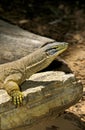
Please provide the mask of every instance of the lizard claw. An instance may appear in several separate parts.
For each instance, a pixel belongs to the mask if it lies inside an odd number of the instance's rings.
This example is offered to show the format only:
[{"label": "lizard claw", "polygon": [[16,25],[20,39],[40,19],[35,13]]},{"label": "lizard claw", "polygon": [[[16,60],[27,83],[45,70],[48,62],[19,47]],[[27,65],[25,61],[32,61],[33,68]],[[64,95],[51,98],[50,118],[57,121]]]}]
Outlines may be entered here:
[{"label": "lizard claw", "polygon": [[14,90],[11,94],[12,100],[14,104],[14,105],[18,106],[22,104],[23,99],[23,95],[22,92],[21,92],[17,90],[15,92]]}]

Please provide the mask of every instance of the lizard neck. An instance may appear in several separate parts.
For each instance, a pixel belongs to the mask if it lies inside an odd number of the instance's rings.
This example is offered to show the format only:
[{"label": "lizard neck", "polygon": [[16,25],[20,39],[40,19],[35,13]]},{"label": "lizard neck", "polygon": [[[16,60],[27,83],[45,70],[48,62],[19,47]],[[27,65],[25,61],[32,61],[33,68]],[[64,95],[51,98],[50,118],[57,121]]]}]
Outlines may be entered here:
[{"label": "lizard neck", "polygon": [[23,65],[24,63],[25,68],[26,78],[28,78],[33,74],[43,69],[49,65],[52,61],[50,58],[49,60],[49,58],[46,54],[44,50],[41,48],[39,49],[33,53],[32,53],[29,55],[23,58],[22,59],[23,64],[22,62]]}]

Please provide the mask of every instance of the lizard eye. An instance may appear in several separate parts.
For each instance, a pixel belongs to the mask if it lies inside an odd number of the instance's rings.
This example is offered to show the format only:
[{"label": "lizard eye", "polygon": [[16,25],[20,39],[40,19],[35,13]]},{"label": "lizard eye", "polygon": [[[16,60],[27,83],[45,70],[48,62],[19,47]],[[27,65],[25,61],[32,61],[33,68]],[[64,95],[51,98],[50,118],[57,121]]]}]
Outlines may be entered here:
[{"label": "lizard eye", "polygon": [[53,47],[54,48],[50,48],[46,50],[46,52],[48,55],[52,55],[56,53],[57,51],[57,49]]}]

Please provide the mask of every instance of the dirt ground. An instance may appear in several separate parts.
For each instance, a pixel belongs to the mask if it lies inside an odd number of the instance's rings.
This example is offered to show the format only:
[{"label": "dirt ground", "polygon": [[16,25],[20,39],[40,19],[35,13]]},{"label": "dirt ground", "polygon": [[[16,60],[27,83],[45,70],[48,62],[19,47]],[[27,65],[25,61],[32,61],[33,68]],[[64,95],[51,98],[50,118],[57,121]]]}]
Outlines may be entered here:
[{"label": "dirt ground", "polygon": [[[44,3],[42,9],[42,6],[38,5],[35,6],[35,10],[32,10],[32,16],[31,18],[28,11],[24,9],[23,8],[21,12],[19,8],[12,8],[12,10],[4,8],[1,4],[0,6],[0,10],[1,18],[11,22],[11,23],[16,24],[25,29],[37,34],[48,37],[52,38],[58,41],[65,41],[69,43],[69,47],[67,51],[62,55],[61,56],[68,64],[78,79],[81,80],[81,81],[83,85],[83,94],[81,100],[76,104],[65,111],[60,117],[56,118],[48,119],[44,120],[35,126],[34,128],[35,129],[31,128],[29,130],[67,130],[85,130],[85,5],[81,3],[81,5],[78,0],[75,4],[73,3],[71,3],[61,2],[57,4],[52,2],[47,1],[49,2]],[[27,125],[25,128],[25,130],[28,130],[28,129]],[[18,130],[22,130],[22,128],[20,129],[15,129]],[[31,6],[33,6],[32,3]],[[27,14],[28,12],[28,16]]]}]

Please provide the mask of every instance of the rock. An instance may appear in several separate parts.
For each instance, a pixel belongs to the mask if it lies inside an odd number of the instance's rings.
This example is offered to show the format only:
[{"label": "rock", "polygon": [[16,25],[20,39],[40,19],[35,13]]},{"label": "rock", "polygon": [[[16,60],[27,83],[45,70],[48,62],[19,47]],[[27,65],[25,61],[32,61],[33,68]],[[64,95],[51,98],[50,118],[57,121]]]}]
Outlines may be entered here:
[{"label": "rock", "polygon": [[43,118],[50,116],[50,118],[54,111],[57,115],[58,114],[76,103],[81,98],[82,94],[82,84],[78,81],[76,81],[75,76],[72,74],[65,74],[64,72],[58,71],[50,71],[46,72],[43,72],[32,75],[27,81],[22,84],[21,89],[23,92],[25,96],[25,97],[23,101],[23,105],[19,107],[16,108],[12,103],[10,98],[5,91],[6,90],[0,90],[0,129],[3,130],[11,129],[19,127],[28,125],[29,127],[34,124],[38,122]]}]

